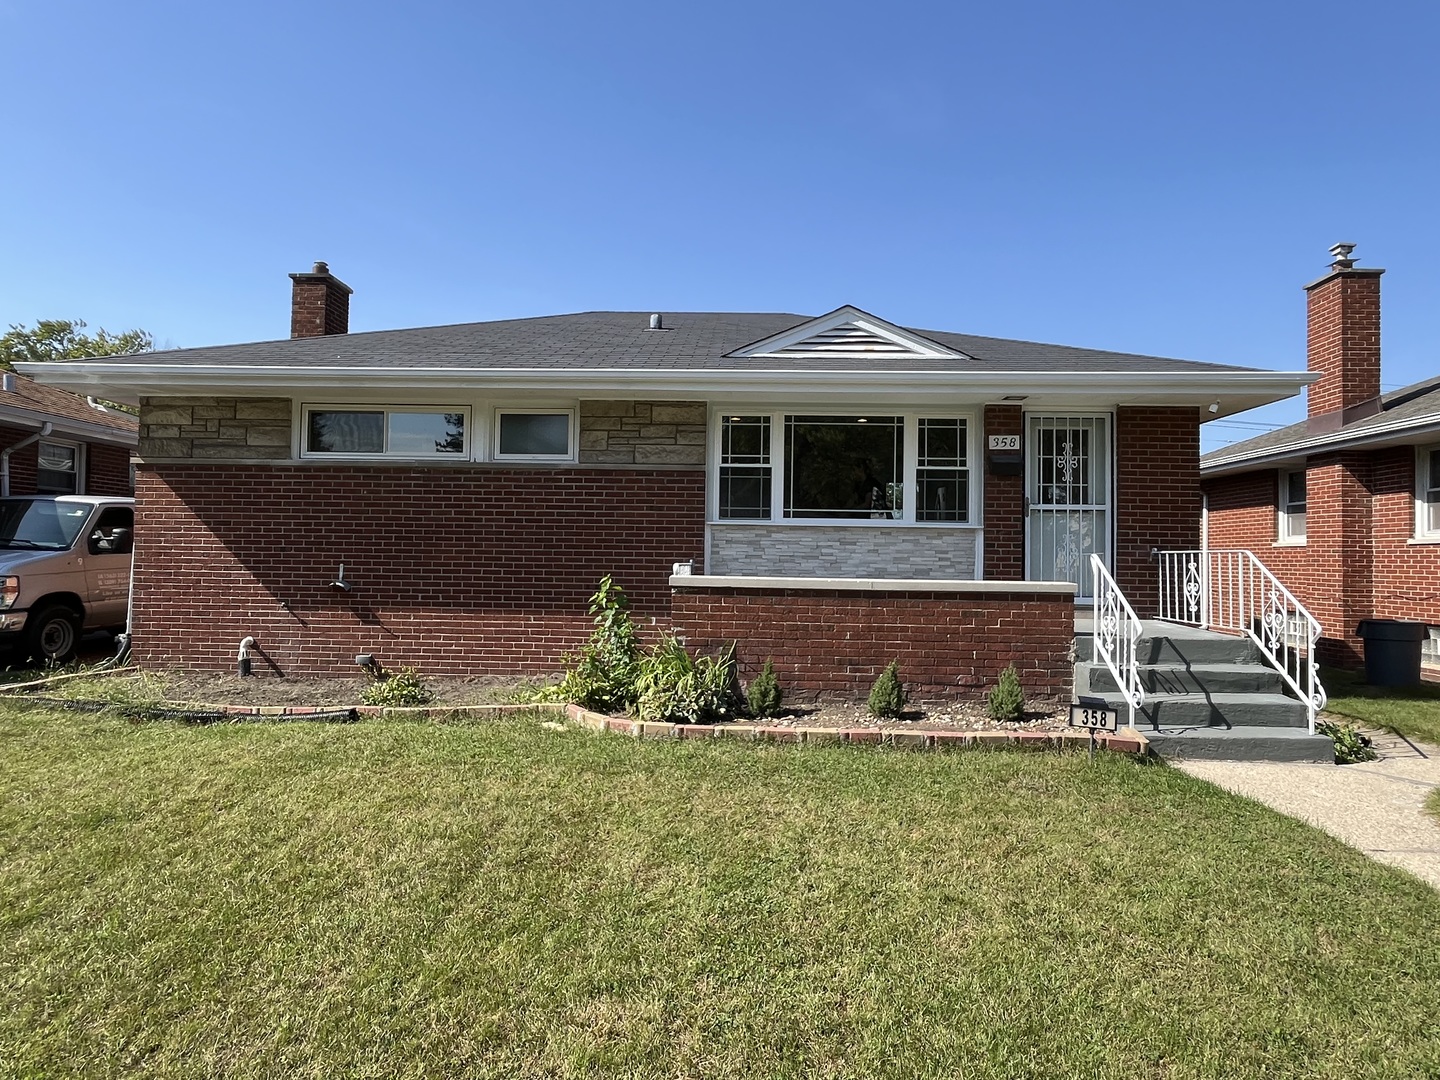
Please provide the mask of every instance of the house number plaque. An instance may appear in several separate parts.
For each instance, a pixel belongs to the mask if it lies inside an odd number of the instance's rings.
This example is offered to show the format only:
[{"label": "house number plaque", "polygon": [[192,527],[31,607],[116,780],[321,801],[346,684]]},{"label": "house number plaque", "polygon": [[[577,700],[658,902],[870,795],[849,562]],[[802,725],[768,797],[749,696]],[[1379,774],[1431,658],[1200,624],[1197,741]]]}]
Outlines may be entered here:
[{"label": "house number plaque", "polygon": [[1021,447],[1020,441],[1021,437],[1017,434],[1008,435],[988,435],[988,449],[1002,451],[1018,451]]}]

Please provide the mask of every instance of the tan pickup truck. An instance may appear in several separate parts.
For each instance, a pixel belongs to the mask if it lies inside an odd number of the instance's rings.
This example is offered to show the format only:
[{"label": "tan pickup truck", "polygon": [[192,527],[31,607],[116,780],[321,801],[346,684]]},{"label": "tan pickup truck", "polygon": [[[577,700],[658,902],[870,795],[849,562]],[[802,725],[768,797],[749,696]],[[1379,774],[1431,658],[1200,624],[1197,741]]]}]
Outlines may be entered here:
[{"label": "tan pickup truck", "polygon": [[31,658],[44,663],[64,663],[74,656],[81,633],[93,630],[123,631],[126,625],[134,534],[134,500],[125,498],[77,496],[25,496],[0,498],[0,646],[20,647]]}]

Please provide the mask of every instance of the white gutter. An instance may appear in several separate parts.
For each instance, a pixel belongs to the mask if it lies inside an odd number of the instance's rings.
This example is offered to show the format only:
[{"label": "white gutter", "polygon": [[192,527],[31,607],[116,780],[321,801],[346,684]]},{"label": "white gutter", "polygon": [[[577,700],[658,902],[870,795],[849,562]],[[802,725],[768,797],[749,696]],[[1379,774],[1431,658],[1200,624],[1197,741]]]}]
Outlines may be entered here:
[{"label": "white gutter", "polygon": [[138,425],[136,431],[127,431],[109,426],[55,416],[43,410],[33,410],[7,406],[0,409],[0,420],[13,420],[24,426],[33,427],[43,423],[51,423],[55,433],[72,436],[90,442],[99,442],[133,449],[138,443]]},{"label": "white gutter", "polygon": [[399,381],[412,388],[443,387],[581,392],[674,392],[746,396],[827,392],[862,392],[897,397],[942,391],[1003,394],[1018,392],[1093,396],[1183,394],[1223,399],[1228,394],[1291,396],[1318,378],[1312,373],[1229,370],[1193,372],[967,371],[822,370],[730,368],[475,368],[471,367],[415,368],[396,366],[317,367],[269,366],[124,364],[90,361],[58,365],[21,363],[20,371],[42,382],[78,392],[129,390],[139,393],[242,391],[253,395],[258,388],[280,393],[313,389],[394,388]]},{"label": "white gutter", "polygon": [[1362,432],[1347,434],[1341,431],[1325,436],[1310,437],[1271,447],[1253,453],[1218,459],[1201,465],[1201,475],[1217,475],[1299,455],[1334,448],[1369,445],[1390,440],[1390,436],[1423,436],[1433,433],[1440,433],[1440,413],[1427,416],[1413,417],[1366,429]]}]

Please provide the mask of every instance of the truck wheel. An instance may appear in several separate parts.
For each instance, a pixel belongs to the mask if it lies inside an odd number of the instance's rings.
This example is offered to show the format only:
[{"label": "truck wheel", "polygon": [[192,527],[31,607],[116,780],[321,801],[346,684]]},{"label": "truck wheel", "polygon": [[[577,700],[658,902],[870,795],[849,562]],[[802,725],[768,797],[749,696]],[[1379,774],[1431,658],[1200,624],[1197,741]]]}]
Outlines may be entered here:
[{"label": "truck wheel", "polygon": [[26,624],[27,646],[32,659],[43,664],[63,664],[73,659],[76,653],[80,630],[79,619],[71,609],[62,605],[51,605],[33,614]]}]

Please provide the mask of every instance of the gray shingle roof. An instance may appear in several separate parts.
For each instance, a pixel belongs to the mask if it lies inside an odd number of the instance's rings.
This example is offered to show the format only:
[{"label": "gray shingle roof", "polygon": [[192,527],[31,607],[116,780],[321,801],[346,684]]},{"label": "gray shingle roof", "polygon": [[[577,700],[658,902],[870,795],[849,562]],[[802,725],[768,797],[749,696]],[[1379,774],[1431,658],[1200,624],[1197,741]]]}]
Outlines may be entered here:
[{"label": "gray shingle roof", "polygon": [[937,331],[911,331],[976,359],[972,360],[863,357],[735,358],[726,354],[811,320],[809,316],[785,313],[663,313],[666,330],[648,330],[649,312],[587,312],[574,314],[154,352],[105,361],[146,365],[339,368],[362,367],[488,369],[772,370],[819,371],[873,370],[885,363],[906,371],[1155,372],[1233,371],[1258,369]]},{"label": "gray shingle roof", "polygon": [[1308,419],[1210,452],[1201,458],[1201,469],[1240,464],[1250,459],[1261,459],[1283,453],[1302,453],[1309,447],[1322,443],[1328,450],[1412,424],[1416,427],[1440,422],[1440,375],[1382,395],[1380,412],[1339,427]]}]

